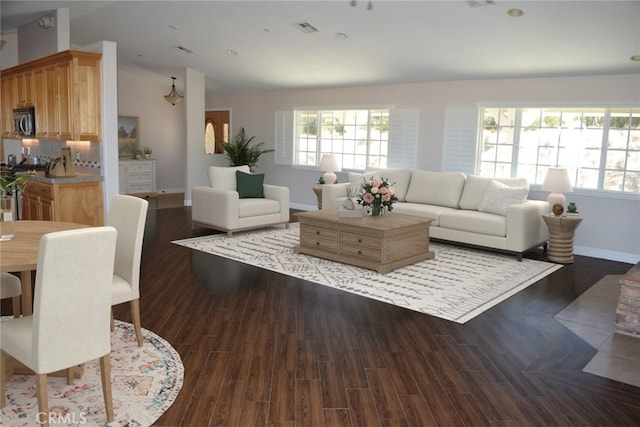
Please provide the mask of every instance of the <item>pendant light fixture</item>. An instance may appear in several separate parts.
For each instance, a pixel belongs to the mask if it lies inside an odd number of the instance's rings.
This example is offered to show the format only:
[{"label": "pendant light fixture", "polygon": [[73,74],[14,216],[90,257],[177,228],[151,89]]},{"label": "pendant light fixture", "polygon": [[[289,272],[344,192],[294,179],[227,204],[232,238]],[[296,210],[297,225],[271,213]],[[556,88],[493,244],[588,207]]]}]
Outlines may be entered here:
[{"label": "pendant light fixture", "polygon": [[176,104],[181,102],[183,98],[183,96],[181,95],[176,91],[175,84],[176,77],[171,77],[172,81],[172,83],[171,90],[169,94],[164,96],[165,100],[173,105],[177,105]]}]

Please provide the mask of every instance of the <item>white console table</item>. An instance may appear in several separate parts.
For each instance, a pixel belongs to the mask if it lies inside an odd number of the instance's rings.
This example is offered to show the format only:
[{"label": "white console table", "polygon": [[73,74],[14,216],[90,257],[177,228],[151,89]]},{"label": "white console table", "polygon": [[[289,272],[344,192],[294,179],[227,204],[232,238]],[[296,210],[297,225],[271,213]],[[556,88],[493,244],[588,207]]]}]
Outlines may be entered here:
[{"label": "white console table", "polygon": [[156,161],[153,159],[131,159],[125,160],[121,159],[119,162],[119,191],[123,194],[134,194],[138,195],[142,194],[152,196],[156,196]]}]

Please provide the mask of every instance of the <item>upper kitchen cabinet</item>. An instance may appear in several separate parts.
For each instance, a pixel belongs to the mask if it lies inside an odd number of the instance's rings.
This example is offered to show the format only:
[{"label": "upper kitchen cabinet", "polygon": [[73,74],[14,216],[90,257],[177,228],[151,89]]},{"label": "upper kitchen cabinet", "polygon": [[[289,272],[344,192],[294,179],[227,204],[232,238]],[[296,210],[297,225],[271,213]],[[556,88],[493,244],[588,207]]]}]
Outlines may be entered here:
[{"label": "upper kitchen cabinet", "polygon": [[12,109],[28,106],[34,106],[36,119],[36,137],[41,139],[98,141],[102,139],[101,120],[101,54],[76,51],[65,51],[53,55],[3,70],[1,79],[3,102],[2,136],[6,138],[15,137],[12,119]]}]

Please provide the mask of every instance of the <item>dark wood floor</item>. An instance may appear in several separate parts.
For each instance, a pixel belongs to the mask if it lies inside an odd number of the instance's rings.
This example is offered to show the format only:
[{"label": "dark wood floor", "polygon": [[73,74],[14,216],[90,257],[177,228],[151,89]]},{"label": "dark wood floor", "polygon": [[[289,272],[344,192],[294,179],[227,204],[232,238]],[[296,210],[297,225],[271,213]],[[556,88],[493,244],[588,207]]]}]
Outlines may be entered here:
[{"label": "dark wood floor", "polygon": [[[461,325],[171,244],[173,240],[211,232],[191,230],[189,208],[150,209],[144,246],[141,286],[142,325],[168,340],[179,352],[185,365],[184,385],[176,401],[156,423],[162,426],[284,426],[605,426],[640,425],[640,389],[581,372],[596,351],[551,318],[604,275],[625,273],[632,265],[582,257],[464,325]],[[130,321],[127,304],[116,308],[116,318]]]}]

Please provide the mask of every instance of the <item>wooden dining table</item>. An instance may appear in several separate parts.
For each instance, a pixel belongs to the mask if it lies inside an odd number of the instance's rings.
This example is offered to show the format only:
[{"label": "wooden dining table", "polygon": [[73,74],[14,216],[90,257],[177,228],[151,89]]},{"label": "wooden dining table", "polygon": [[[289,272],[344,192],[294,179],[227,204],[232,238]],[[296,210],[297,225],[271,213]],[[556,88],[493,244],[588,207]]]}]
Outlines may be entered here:
[{"label": "wooden dining table", "polygon": [[33,314],[32,277],[32,272],[37,268],[39,253],[39,249],[41,237],[45,234],[53,232],[84,228],[88,228],[88,225],[64,222],[20,220],[16,221],[14,239],[6,241],[0,241],[0,266],[2,272],[20,273],[22,292],[21,299],[22,315],[27,316]]}]

